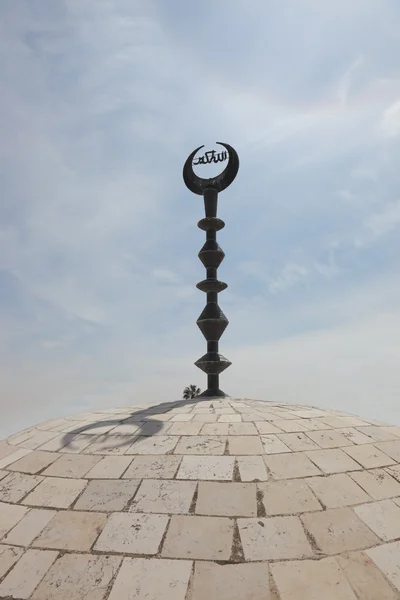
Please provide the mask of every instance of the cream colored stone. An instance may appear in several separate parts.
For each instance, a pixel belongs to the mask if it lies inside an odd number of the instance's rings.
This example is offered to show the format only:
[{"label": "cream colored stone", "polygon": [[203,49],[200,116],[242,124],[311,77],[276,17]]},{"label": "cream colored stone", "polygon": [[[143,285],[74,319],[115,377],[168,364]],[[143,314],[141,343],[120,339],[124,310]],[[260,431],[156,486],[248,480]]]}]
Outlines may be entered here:
[{"label": "cream colored stone", "polygon": [[22,555],[24,551],[22,548],[0,544],[0,578],[4,576],[18,560]]},{"label": "cream colored stone", "polygon": [[42,444],[39,448],[41,451],[58,452],[66,445],[72,443],[72,442],[76,436],[74,434],[66,433],[64,434],[56,434],[53,438],[46,442]]},{"label": "cream colored stone", "polygon": [[263,454],[263,446],[261,442],[260,437],[255,435],[244,436],[238,435],[233,436],[228,436],[228,447],[230,455],[259,455]]},{"label": "cream colored stone", "polygon": [[393,466],[386,467],[384,470],[398,481],[400,482],[400,465],[391,465]]},{"label": "cream colored stone", "polygon": [[326,554],[336,554],[352,550],[363,549],[374,545],[379,542],[378,538],[350,508],[336,508],[320,512],[304,514],[301,518],[306,528],[316,541],[319,548]]},{"label": "cream colored stone", "polygon": [[354,508],[354,510],[357,514],[368,526],[373,531],[382,539],[386,541],[390,541],[400,537],[400,507],[395,504],[392,500],[384,500],[362,505]]},{"label": "cream colored stone", "polygon": [[335,508],[363,503],[371,500],[370,496],[348,475],[343,473],[326,476],[308,478],[307,481],[308,484],[325,507],[330,508]]},{"label": "cream colored stone", "polygon": [[253,412],[255,413],[245,413],[241,414],[241,418],[242,422],[261,422],[265,421],[265,416],[260,414],[262,413],[257,413]]},{"label": "cream colored stone", "polygon": [[321,505],[312,492],[305,481],[296,479],[272,482],[260,483],[257,486],[263,497],[263,503],[267,516],[290,514],[322,510]]},{"label": "cream colored stone", "polygon": [[196,488],[196,482],[190,481],[170,481],[162,480],[148,479],[143,481],[129,509],[132,512],[185,514],[189,511]]},{"label": "cream colored stone", "polygon": [[362,427],[358,427],[357,430],[366,436],[370,439],[370,443],[373,442],[382,442],[397,439],[395,438],[399,437],[389,431],[388,432],[389,427],[375,426],[366,426]]},{"label": "cream colored stone", "polygon": [[290,453],[270,455],[264,457],[265,462],[271,473],[274,479],[284,479],[299,478],[321,474],[321,472],[314,464],[304,453],[300,452],[301,453]]},{"label": "cream colored stone", "polygon": [[71,478],[81,478],[85,476],[87,472],[95,466],[101,459],[99,456],[67,454],[68,455],[62,455],[42,473],[45,476],[51,476]]},{"label": "cream colored stone", "polygon": [[256,484],[252,483],[237,483],[231,482],[227,483],[213,482],[199,482],[198,495],[196,506],[196,514],[204,515],[235,516],[257,516],[257,506],[256,495],[257,491]]},{"label": "cream colored stone", "polygon": [[47,467],[52,463],[58,458],[57,454],[37,450],[31,452],[10,465],[8,466],[8,470],[21,472],[31,474],[35,474]]},{"label": "cream colored stone", "polygon": [[199,413],[197,412],[193,415],[192,422],[201,423],[210,423],[217,422],[217,419],[218,421],[220,415],[208,413]]},{"label": "cream colored stone", "polygon": [[130,501],[133,497],[140,483],[140,480],[96,480],[90,482],[74,506],[75,510],[113,511],[121,511],[125,509]]},{"label": "cream colored stone", "polygon": [[17,598],[21,600],[28,600],[35,589],[58,556],[58,552],[47,550],[35,550],[31,549],[26,552],[0,585],[0,597],[4,597]]},{"label": "cream colored stone", "polygon": [[11,446],[3,451],[4,456],[0,461],[0,468],[5,468],[22,458],[30,454],[32,451],[27,449],[21,448],[11,447]]},{"label": "cream colored stone", "polygon": [[191,421],[194,415],[189,413],[176,413],[170,420],[170,421],[175,422],[187,422]]},{"label": "cream colored stone", "polygon": [[400,593],[400,541],[398,541],[367,550],[366,553]]},{"label": "cream colored stone", "polygon": [[216,563],[203,561],[196,561],[193,584],[192,600],[209,600],[213,599],[224,600],[271,600],[269,581],[269,572],[267,564],[259,563],[249,563],[220,565]]},{"label": "cream colored stone", "polygon": [[29,494],[24,500],[24,504],[32,506],[36,506],[60,508],[68,508],[85,488],[87,481],[78,479],[70,479],[64,478],[48,477],[41,482],[34,491]]},{"label": "cream colored stone", "polygon": [[23,474],[16,472],[10,472],[0,483],[0,500],[5,502],[16,503],[23,499],[26,495],[42,481],[44,477]]},{"label": "cream colored stone", "polygon": [[167,422],[149,421],[151,420],[140,423],[140,427],[134,435],[146,436],[170,435],[170,430],[172,423]]},{"label": "cream colored stone", "polygon": [[163,559],[165,560],[136,558],[125,558],[117,577],[108,600],[185,600],[187,588],[192,567],[192,561]]},{"label": "cream colored stone", "polygon": [[169,435],[198,435],[203,427],[203,423],[199,422],[183,422],[181,423],[175,423],[171,424],[168,431]]},{"label": "cream colored stone", "polygon": [[243,422],[239,423],[229,423],[229,436],[238,436],[259,435],[254,423],[249,422]]},{"label": "cream colored stone", "polygon": [[228,432],[229,424],[227,423],[205,423],[202,427],[201,432],[200,430],[201,435],[222,436],[227,436]]},{"label": "cream colored stone", "polygon": [[24,516],[27,512],[28,508],[18,505],[16,505],[0,502],[0,539],[14,527]]},{"label": "cream colored stone", "polygon": [[238,519],[238,523],[245,559],[249,561],[272,560],[300,558],[305,558],[313,555],[313,551],[304,533],[300,520],[294,516],[286,517],[254,518]]},{"label": "cream colored stone", "polygon": [[322,431],[309,431],[307,434],[308,437],[316,443],[319,447],[324,448],[334,448],[352,445],[352,442],[345,436],[341,434],[336,430],[324,430]]},{"label": "cream colored stone", "polygon": [[400,496],[400,483],[392,477],[383,469],[374,469],[374,470],[355,472],[351,474],[352,479],[368,493],[373,499],[378,500],[389,498],[396,496]]},{"label": "cream colored stone", "polygon": [[8,475],[8,472],[6,471],[0,471],[0,481]]},{"label": "cream colored stone", "polygon": [[223,423],[238,423],[242,422],[242,416],[239,414],[223,414],[218,417],[218,422]]},{"label": "cream colored stone", "polygon": [[[393,464],[395,461],[376,447],[377,445],[364,444],[362,445],[344,448],[345,452],[367,469],[386,466]],[[388,444],[393,442],[384,442]]]},{"label": "cream colored stone", "polygon": [[158,553],[159,546],[167,526],[169,519],[168,515],[149,514],[117,513],[113,513],[110,517],[95,545],[94,549],[100,551],[109,552],[153,555]]},{"label": "cream colored stone", "polygon": [[279,592],[280,600],[357,600],[344,574],[340,568],[335,558],[324,558],[320,560],[294,561],[271,564],[271,571]]},{"label": "cream colored stone", "polygon": [[265,454],[276,454],[280,453],[291,452],[291,449],[282,442],[276,435],[272,434],[270,435],[261,435],[261,440],[263,444]]},{"label": "cream colored stone", "polygon": [[226,481],[231,481],[233,476],[234,461],[234,457],[228,456],[184,456],[176,478],[179,479],[219,480]]},{"label": "cream colored stone", "polygon": [[179,441],[175,449],[175,454],[185,454],[216,455],[223,455],[224,453],[226,442],[226,438],[217,436],[183,436]]},{"label": "cream colored stone", "polygon": [[367,435],[362,432],[362,428],[357,429],[349,427],[347,428],[342,428],[335,430],[339,433],[347,438],[351,442],[358,445],[361,444],[371,443],[371,438]]},{"label": "cream colored stone", "polygon": [[263,435],[281,433],[282,430],[280,429],[272,423],[271,423],[267,421],[257,421],[254,423],[259,433]]},{"label": "cream colored stone", "polygon": [[99,459],[101,460],[91,469],[86,473],[85,478],[92,479],[117,479],[122,476],[134,459],[130,456],[107,456]]},{"label": "cream colored stone", "polygon": [[323,430],[327,430],[331,429],[331,426],[324,423],[322,419],[320,418],[303,418],[301,421],[304,426],[305,426],[307,430],[312,431]]},{"label": "cream colored stone", "polygon": [[13,544],[23,546],[29,546],[33,541],[43,530],[50,521],[56,514],[56,511],[43,509],[31,509],[7,535],[4,539],[5,543]]},{"label": "cream colored stone", "polygon": [[262,456],[237,456],[237,462],[241,481],[244,482],[263,481],[267,481],[268,475],[265,464],[263,460]]},{"label": "cream colored stone", "polygon": [[[98,436],[85,450],[85,454],[96,455],[124,455],[132,445],[132,440],[136,439],[136,436],[124,435],[117,435],[109,436],[107,434]],[[144,437],[141,439],[148,439]]]},{"label": "cream colored stone", "polygon": [[89,551],[93,543],[104,526],[108,517],[104,514],[91,512],[65,511],[61,511],[56,514],[33,544],[36,547],[53,549],[83,551]]},{"label": "cream colored stone", "polygon": [[189,558],[211,560],[229,560],[231,554],[234,524],[232,519],[225,518],[198,516],[178,516],[172,516],[162,551],[162,556],[169,558]]},{"label": "cream colored stone", "polygon": [[335,473],[358,470],[362,470],[362,467],[341,449],[326,449],[322,450],[318,450],[306,452],[307,457],[311,459],[323,472],[328,474]]},{"label": "cream colored stone", "polygon": [[362,420],[356,417],[352,416],[325,416],[323,419],[325,423],[332,426],[333,428],[350,427],[360,427],[368,425],[368,422]]},{"label": "cream colored stone", "polygon": [[58,436],[56,432],[48,431],[44,431],[36,430],[36,432],[26,440],[25,440],[18,445],[26,449],[34,450]]},{"label": "cream colored stone", "polygon": [[288,433],[297,432],[304,432],[308,430],[304,424],[302,419],[295,419],[291,420],[285,419],[278,419],[273,421],[273,424],[284,432]]},{"label": "cream colored stone", "polygon": [[173,451],[179,439],[177,436],[163,436],[148,437],[140,437],[126,450],[126,454],[156,455],[161,455]]},{"label": "cream colored stone", "polygon": [[289,448],[293,451],[298,451],[315,450],[320,449],[318,445],[304,433],[300,432],[301,433],[293,433],[277,434],[277,437]]},{"label": "cream colored stone", "polygon": [[400,462],[400,441],[399,439],[395,441],[389,441],[377,443],[374,446],[380,450],[396,462]]},{"label": "cream colored stone", "polygon": [[53,564],[32,596],[32,600],[106,600],[109,585],[116,573],[123,558],[115,556],[95,556],[80,554],[65,554]]},{"label": "cream colored stone", "polygon": [[139,455],[134,458],[133,461],[123,475],[123,478],[130,478],[134,479],[149,478],[172,479],[177,471],[181,461],[181,457],[179,456],[162,455],[158,456],[145,456]]},{"label": "cream colored stone", "polygon": [[386,580],[382,573],[376,566],[372,560],[365,552],[352,552],[347,554],[343,554],[337,557],[338,563],[346,576],[357,596],[363,600],[398,600],[399,596]]}]

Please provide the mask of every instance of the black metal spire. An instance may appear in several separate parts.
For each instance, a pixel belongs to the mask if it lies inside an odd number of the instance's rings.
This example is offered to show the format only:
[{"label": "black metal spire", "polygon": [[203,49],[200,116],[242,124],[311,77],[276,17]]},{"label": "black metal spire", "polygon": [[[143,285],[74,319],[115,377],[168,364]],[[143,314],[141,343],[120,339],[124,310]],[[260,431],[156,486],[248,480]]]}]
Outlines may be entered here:
[{"label": "black metal spire", "polygon": [[[203,397],[223,396],[227,395],[219,389],[219,374],[231,365],[231,362],[219,353],[219,340],[229,323],[218,304],[218,293],[227,288],[227,284],[217,279],[217,270],[225,256],[216,239],[216,233],[224,227],[225,223],[217,217],[218,192],[222,191],[228,187],[236,177],[239,167],[239,161],[237,153],[230,145],[223,143],[218,143],[228,150],[218,154],[214,151],[207,152],[194,163],[194,157],[203,146],[199,147],[188,157],[183,170],[183,177],[186,185],[191,191],[204,197],[205,217],[198,222],[198,227],[206,232],[206,241],[198,255],[206,270],[207,278],[198,283],[196,287],[207,294],[207,303],[196,323],[207,341],[207,353],[196,361],[195,365],[208,375],[208,388],[200,395]],[[193,164],[206,164],[222,162],[228,158],[228,164],[222,173],[216,177],[207,179],[200,178],[193,171]]]}]

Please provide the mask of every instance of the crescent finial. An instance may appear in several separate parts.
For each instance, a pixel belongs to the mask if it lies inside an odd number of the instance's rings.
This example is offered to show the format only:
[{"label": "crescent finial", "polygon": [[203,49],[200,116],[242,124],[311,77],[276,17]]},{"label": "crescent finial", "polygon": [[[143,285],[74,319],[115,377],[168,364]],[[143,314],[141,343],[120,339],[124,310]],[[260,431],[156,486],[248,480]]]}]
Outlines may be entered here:
[{"label": "crescent finial", "polygon": [[215,177],[206,179],[196,175],[193,170],[193,160],[198,151],[205,146],[204,145],[200,146],[190,154],[185,163],[183,170],[183,178],[186,185],[192,192],[201,195],[203,194],[205,189],[212,188],[219,192],[220,192],[227,188],[233,181],[238,173],[239,165],[239,159],[237,153],[233,147],[228,144],[220,142],[216,143],[221,145],[228,151],[229,157],[228,164],[222,173]]}]

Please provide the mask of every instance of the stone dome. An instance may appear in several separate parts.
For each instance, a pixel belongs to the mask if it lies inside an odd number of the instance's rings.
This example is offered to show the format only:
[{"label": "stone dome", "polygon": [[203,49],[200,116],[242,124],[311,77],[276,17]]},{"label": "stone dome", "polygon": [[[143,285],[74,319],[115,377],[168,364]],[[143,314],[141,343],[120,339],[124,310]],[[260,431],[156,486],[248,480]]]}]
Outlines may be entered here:
[{"label": "stone dome", "polygon": [[98,411],[50,421],[0,441],[0,597],[39,600],[357,600],[399,600],[400,594],[400,428],[338,412],[304,406],[228,398],[181,401],[148,407],[140,406]]}]

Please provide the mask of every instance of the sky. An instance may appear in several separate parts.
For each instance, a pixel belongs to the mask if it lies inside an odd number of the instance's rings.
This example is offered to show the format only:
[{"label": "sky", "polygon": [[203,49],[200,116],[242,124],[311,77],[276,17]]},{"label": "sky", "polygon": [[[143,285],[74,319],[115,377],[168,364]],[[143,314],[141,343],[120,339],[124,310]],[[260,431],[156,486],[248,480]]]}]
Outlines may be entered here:
[{"label": "sky", "polygon": [[46,419],[92,409],[178,400],[185,386],[194,383],[205,389],[206,376],[192,364],[205,352],[206,343],[195,323],[207,299],[194,285],[206,275],[197,255],[206,236],[195,226],[204,213],[203,200],[185,188],[181,171],[188,154],[196,147],[216,148],[216,140],[233,144],[241,159],[235,183],[219,195],[219,216],[227,223],[217,238],[226,255],[217,275],[230,286],[218,298],[230,322],[220,342],[220,352],[234,363],[221,377],[221,388],[232,396],[309,404],[400,424],[400,169],[400,6],[397,0],[205,0],[196,3],[179,0],[0,0],[0,437]]}]

